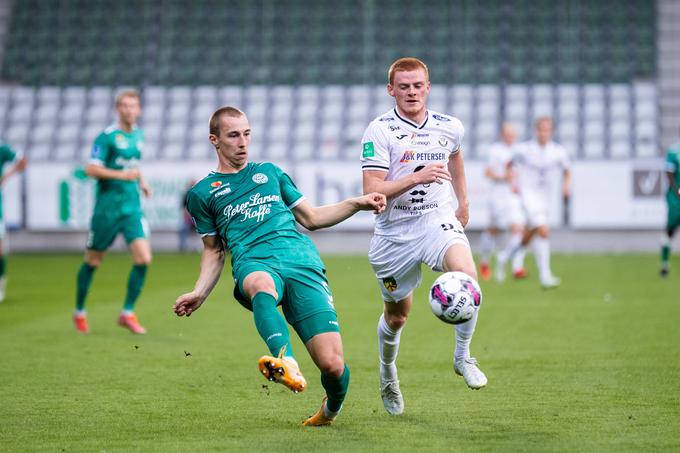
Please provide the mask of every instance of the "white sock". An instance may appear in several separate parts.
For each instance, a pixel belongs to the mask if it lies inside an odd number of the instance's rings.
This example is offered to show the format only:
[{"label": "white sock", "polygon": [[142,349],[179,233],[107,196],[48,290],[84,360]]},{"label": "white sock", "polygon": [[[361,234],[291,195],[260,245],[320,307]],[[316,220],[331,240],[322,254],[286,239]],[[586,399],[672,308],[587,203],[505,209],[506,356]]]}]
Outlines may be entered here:
[{"label": "white sock", "polygon": [[479,247],[480,257],[480,263],[488,265],[492,254],[495,247],[495,237],[485,230],[482,233],[480,237],[480,243]]},{"label": "white sock", "polygon": [[477,321],[478,313],[478,309],[469,321],[455,326],[456,340],[456,346],[454,354],[454,360],[465,359],[470,357],[470,345]]},{"label": "white sock", "polygon": [[523,235],[520,233],[511,235],[504,249],[498,253],[497,257],[498,265],[505,265],[510,258],[514,256],[515,252],[519,249],[522,239]]},{"label": "white sock", "polygon": [[537,237],[534,243],[534,251],[536,258],[537,265],[539,272],[539,276],[542,281],[553,275],[550,268],[550,250],[549,241],[547,238]]},{"label": "white sock", "polygon": [[524,261],[526,253],[526,247],[521,245],[516,249],[513,255],[512,260],[512,268],[513,272],[517,271],[524,268]]},{"label": "white sock", "polygon": [[324,416],[329,419],[333,419],[337,417],[342,408],[342,405],[339,410],[334,412],[329,410],[326,402],[323,407]]},{"label": "white sock", "polygon": [[384,318],[384,314],[380,315],[377,329],[380,359],[380,372],[381,380],[385,380],[389,381],[397,379],[397,369],[395,364],[398,353],[400,339],[401,329],[395,331],[389,327]]}]

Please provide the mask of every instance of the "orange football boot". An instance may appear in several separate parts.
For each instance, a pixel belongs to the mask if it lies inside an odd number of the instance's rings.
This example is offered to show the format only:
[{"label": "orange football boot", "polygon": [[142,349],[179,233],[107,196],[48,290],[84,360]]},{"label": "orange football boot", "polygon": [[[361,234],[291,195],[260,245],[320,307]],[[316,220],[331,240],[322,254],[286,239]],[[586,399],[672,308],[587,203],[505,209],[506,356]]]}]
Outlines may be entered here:
[{"label": "orange football boot", "polygon": [[134,313],[130,314],[121,313],[118,319],[118,323],[121,327],[125,327],[129,329],[132,333],[139,334],[146,334],[146,329],[140,325],[135,314]]},{"label": "orange football boot", "polygon": [[306,419],[303,423],[304,426],[324,426],[329,425],[333,422],[335,418],[329,418],[325,416],[324,410],[325,404],[326,406],[327,397],[323,397],[322,404],[319,410],[313,415]]},{"label": "orange football boot", "polygon": [[528,274],[528,273],[525,268],[520,268],[520,269],[513,271],[513,277],[516,279],[522,279],[527,278]]},{"label": "orange football boot", "polygon": [[80,313],[75,313],[72,318],[77,331],[84,334],[89,334],[89,327],[85,313],[79,314]]},{"label": "orange football boot", "polygon": [[266,356],[262,356],[258,361],[258,367],[263,376],[269,380],[274,382],[281,383],[295,393],[303,392],[306,387],[306,381],[299,369],[299,366],[293,361],[283,357],[286,348],[284,346],[279,353],[278,357]]},{"label": "orange football boot", "polygon": [[480,275],[482,279],[486,281],[490,280],[491,276],[491,272],[489,264],[485,263],[484,263],[480,265]]}]

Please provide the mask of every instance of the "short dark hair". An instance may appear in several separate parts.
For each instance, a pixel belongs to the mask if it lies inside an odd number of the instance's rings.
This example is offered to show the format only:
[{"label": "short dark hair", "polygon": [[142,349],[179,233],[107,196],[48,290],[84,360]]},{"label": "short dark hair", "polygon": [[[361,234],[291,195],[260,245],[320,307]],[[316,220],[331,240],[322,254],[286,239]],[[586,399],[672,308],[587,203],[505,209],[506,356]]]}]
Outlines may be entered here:
[{"label": "short dark hair", "polygon": [[245,116],[245,113],[239,109],[235,107],[230,106],[226,106],[220,108],[213,113],[210,119],[209,124],[209,133],[216,136],[220,136],[220,128],[219,121],[222,116],[237,117]]}]

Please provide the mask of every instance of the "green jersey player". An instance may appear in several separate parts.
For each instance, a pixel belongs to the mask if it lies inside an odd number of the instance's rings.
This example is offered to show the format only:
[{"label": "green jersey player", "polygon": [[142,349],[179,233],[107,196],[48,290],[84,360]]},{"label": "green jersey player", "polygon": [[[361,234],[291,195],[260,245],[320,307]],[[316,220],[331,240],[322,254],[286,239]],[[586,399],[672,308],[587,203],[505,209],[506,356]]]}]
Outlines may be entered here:
[{"label": "green jersey player", "polygon": [[116,97],[116,107],[120,122],[105,129],[95,140],[90,160],[85,172],[98,180],[95,207],[91,222],[85,259],[77,275],[76,309],[73,318],[76,329],[84,334],[89,332],[85,309],[86,298],[94,273],[101,263],[107,250],[118,234],[122,233],[129,247],[133,263],[127,285],[127,292],[123,308],[118,320],[118,324],[137,334],[146,334],[146,329],[139,324],[133,310],[144,283],[147,267],[151,260],[151,251],[148,239],[148,228],[142,212],[139,189],[148,197],[151,193],[139,170],[139,164],[143,143],[143,133],[135,125],[141,111],[139,94],[133,90],[125,90]]},{"label": "green jersey player", "polygon": [[676,143],[669,148],[666,157],[666,172],[668,180],[668,189],[666,195],[667,209],[666,235],[664,238],[661,250],[661,265],[660,276],[667,277],[669,270],[669,259],[671,251],[671,241],[676,229],[680,226],[680,143]]},{"label": "green jersey player", "polygon": [[[6,262],[3,245],[3,239],[5,235],[5,227],[3,218],[1,186],[4,185],[5,181],[14,174],[21,172],[25,169],[27,162],[26,158],[21,156],[8,145],[0,142],[0,303],[5,299],[6,277],[5,270],[6,266]],[[5,164],[15,162],[15,163],[7,172],[3,172]]]},{"label": "green jersey player", "polygon": [[[272,163],[247,163],[250,138],[250,125],[244,113],[233,107],[223,107],[215,112],[210,121],[210,140],[216,150],[218,162],[217,169],[195,185],[187,195],[187,208],[204,243],[199,276],[193,291],[180,296],[172,308],[178,316],[189,316],[201,306],[216,284],[222,271],[226,252],[231,251],[235,298],[245,307],[252,311],[257,329],[272,355],[259,358],[258,367],[266,378],[283,384],[295,392],[303,391],[307,386],[294,357],[285,320],[293,327],[321,372],[321,379],[326,395],[319,411],[303,423],[309,426],[328,425],[335,419],[343,403],[349,384],[349,370],[345,364],[339,326],[323,264],[315,247],[309,239],[296,230],[295,220],[310,230],[332,226],[348,218],[360,210],[383,211],[386,203],[384,195],[374,193],[321,207],[313,207],[307,202],[288,176]],[[277,309],[278,304],[282,307],[284,318]]]}]

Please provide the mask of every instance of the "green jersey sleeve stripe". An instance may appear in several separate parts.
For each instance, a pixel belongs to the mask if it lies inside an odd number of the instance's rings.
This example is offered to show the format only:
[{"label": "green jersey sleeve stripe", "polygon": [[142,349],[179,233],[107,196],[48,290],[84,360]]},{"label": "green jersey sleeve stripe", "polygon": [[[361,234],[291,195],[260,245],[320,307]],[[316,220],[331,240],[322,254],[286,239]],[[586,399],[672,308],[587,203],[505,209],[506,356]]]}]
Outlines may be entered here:
[{"label": "green jersey sleeve stripe", "polygon": [[304,198],[306,197],[302,196],[289,205],[288,206],[289,209],[293,209],[303,201],[306,199]]}]

